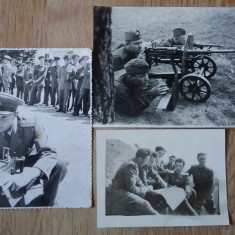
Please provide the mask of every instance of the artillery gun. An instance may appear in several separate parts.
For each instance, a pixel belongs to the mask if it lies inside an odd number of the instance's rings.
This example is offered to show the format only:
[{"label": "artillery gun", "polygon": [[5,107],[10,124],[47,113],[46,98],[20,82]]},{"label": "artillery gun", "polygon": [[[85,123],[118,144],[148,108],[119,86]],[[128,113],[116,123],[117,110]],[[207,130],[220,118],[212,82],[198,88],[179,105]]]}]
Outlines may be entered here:
[{"label": "artillery gun", "polygon": [[166,82],[170,88],[171,94],[167,96],[167,98],[162,97],[164,105],[159,106],[167,110],[174,110],[178,100],[179,92],[186,100],[199,103],[206,101],[210,97],[211,93],[211,86],[209,80],[211,78],[216,74],[217,69],[215,61],[211,57],[212,54],[217,53],[235,53],[235,49],[217,49],[223,47],[218,44],[198,44],[194,43],[194,37],[192,34],[188,36],[186,43],[182,48],[174,47],[157,47],[145,48],[146,60],[151,68],[155,63],[155,65],[164,64],[168,64],[172,66],[173,72],[161,73],[149,73],[149,78],[161,78],[166,79]]}]

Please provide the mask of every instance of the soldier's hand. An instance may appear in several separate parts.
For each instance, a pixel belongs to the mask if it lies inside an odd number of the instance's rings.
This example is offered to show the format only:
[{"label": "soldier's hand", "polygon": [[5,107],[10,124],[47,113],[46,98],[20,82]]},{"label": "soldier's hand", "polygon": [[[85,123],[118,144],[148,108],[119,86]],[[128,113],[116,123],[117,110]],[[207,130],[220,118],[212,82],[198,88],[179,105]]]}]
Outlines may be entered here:
[{"label": "soldier's hand", "polygon": [[1,195],[4,195],[6,190],[11,186],[11,175],[8,173],[2,172],[4,173],[1,173],[0,181]]},{"label": "soldier's hand", "polygon": [[151,95],[157,96],[160,95],[165,95],[169,89],[167,85],[163,84],[159,84],[161,85],[158,85],[154,87],[150,90]]},{"label": "soldier's hand", "polygon": [[23,172],[20,174],[11,175],[10,181],[11,179],[11,184],[9,185],[8,183],[8,189],[9,187],[10,191],[17,191],[21,188],[27,185],[34,179],[40,176],[41,172],[41,170],[37,168],[31,167],[25,167]]},{"label": "soldier's hand", "polygon": [[137,58],[145,60],[146,59],[146,55],[145,55],[144,51],[142,51],[138,54]]}]

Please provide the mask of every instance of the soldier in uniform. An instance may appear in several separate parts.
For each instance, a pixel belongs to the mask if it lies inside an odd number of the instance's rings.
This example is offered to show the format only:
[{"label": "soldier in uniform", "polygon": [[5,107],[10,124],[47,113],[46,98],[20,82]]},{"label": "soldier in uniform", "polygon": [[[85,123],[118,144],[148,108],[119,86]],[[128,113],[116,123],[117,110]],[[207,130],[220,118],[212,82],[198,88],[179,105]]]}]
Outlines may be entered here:
[{"label": "soldier in uniform", "polygon": [[139,174],[139,168],[147,165],[150,157],[150,149],[139,149],[136,153],[135,158],[123,164],[117,171],[112,181],[110,192],[107,202],[107,214],[118,215],[155,215],[160,214],[153,207],[148,201],[150,197],[154,198],[156,203],[158,200],[158,195],[152,190],[152,186],[145,186],[141,180]]},{"label": "soldier in uniform", "polygon": [[130,61],[130,60],[138,57],[140,58],[144,58],[144,55],[142,51],[142,40],[140,32],[137,30],[131,30],[127,32],[125,32],[125,42],[126,42],[125,46],[122,47],[116,50],[112,53],[113,57],[113,67],[114,71],[117,71],[123,69],[125,64]]},{"label": "soldier in uniform", "polygon": [[41,100],[41,93],[43,88],[43,84],[42,83],[45,78],[46,74],[47,68],[44,64],[45,58],[44,56],[39,56],[39,65],[36,65],[34,69],[32,85],[30,95],[30,101],[29,105],[39,104]]},{"label": "soldier in uniform", "polygon": [[202,205],[206,209],[209,214],[215,214],[216,211],[214,206],[213,195],[212,197],[213,187],[214,175],[213,170],[210,169],[205,165],[206,161],[206,153],[200,153],[197,155],[197,159],[199,163],[198,165],[191,166],[191,167],[187,172],[191,175],[193,176],[194,188],[197,194],[196,201],[195,209],[200,213]]},{"label": "soldier in uniform", "polygon": [[22,100],[24,88],[24,77],[23,79],[24,73],[24,64],[20,64],[22,65],[19,65],[15,75],[15,82],[17,90],[17,94],[16,95],[19,99],[19,96]]},{"label": "soldier in uniform", "polygon": [[43,104],[44,106],[48,106],[49,95],[51,97],[52,88],[51,87],[51,69],[54,62],[54,59],[48,59],[48,63],[49,65],[47,69],[47,72],[45,78],[44,94],[44,100]]},{"label": "soldier in uniform", "polygon": [[68,100],[69,94],[72,88],[72,84],[74,72],[74,66],[70,64],[72,58],[70,54],[64,56],[65,65],[60,68],[58,76],[59,84],[58,91],[59,89],[59,109],[55,112],[62,112],[66,113],[67,112],[66,105]]},{"label": "soldier in uniform", "polygon": [[27,104],[29,101],[30,92],[33,76],[33,69],[31,67],[31,62],[29,61],[28,60],[25,64],[24,75],[23,73],[24,87],[24,102]]},{"label": "soldier in uniform", "polygon": [[115,109],[120,113],[129,116],[136,116],[141,114],[143,110],[147,108],[149,105],[157,96],[166,94],[166,93],[169,88],[165,85],[161,84],[154,86],[149,86],[149,80],[148,76],[149,66],[145,60],[137,58],[138,59],[133,59],[128,62],[125,66],[126,73],[123,75],[115,77],[116,96],[115,103]]},{"label": "soldier in uniform", "polygon": [[176,157],[172,155],[172,156],[169,157],[169,162],[168,163],[164,165],[164,169],[170,171],[176,170],[175,169],[175,163]]},{"label": "soldier in uniform", "polygon": [[0,185],[2,197],[0,199],[1,206],[5,207],[9,206],[8,201],[4,195],[11,195],[14,193],[20,193],[21,190],[26,188],[30,190],[28,186],[39,180],[43,182],[43,194],[33,199],[29,204],[25,205],[24,197],[23,196],[16,206],[54,206],[59,184],[66,174],[67,170],[67,164],[58,158],[56,152],[47,145],[47,137],[43,129],[35,119],[31,121],[23,118],[18,115],[17,108],[19,105],[23,105],[23,101],[9,94],[4,93],[0,93],[0,152],[1,158],[3,153],[3,147],[8,148],[10,157],[25,157],[24,169],[21,173],[12,175],[6,172],[1,172]]},{"label": "soldier in uniform", "polygon": [[185,43],[186,39],[185,40],[186,31],[182,28],[175,28],[173,31],[173,37],[169,39],[164,40],[157,46],[160,47],[175,47],[173,46],[180,47],[181,47],[186,44]]},{"label": "soldier in uniform", "polygon": [[2,71],[2,78],[4,89],[4,90],[6,93],[10,93],[10,85],[12,81],[12,67],[10,63],[11,57],[6,55],[5,55],[3,60]]},{"label": "soldier in uniform", "polygon": [[51,96],[51,104],[54,108],[58,103],[58,73],[60,68],[59,65],[60,58],[58,57],[54,57],[55,65],[51,67],[51,87],[52,91]]},{"label": "soldier in uniform", "polygon": [[196,213],[193,209],[195,203],[196,193],[191,186],[187,173],[182,173],[183,169],[185,165],[185,161],[183,159],[179,158],[178,157],[175,161],[175,169],[173,173],[171,172],[167,172],[164,178],[165,182],[167,183],[167,187],[175,186],[181,188],[185,190],[186,196],[186,201],[187,199],[192,208],[189,208],[185,202],[184,202],[176,209],[175,213],[186,214],[184,213],[191,215],[196,215]]},{"label": "soldier in uniform", "polygon": [[16,65],[16,60],[15,58],[11,58],[12,73],[12,80],[10,84],[10,92],[12,95],[16,84],[16,77],[15,77],[18,67]]}]

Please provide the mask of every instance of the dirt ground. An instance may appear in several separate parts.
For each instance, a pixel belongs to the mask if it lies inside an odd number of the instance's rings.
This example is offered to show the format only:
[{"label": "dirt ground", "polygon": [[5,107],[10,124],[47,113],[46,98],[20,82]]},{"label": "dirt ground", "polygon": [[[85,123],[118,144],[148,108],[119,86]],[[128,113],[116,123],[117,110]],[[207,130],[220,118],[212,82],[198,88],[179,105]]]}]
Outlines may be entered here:
[{"label": "dirt ground", "polygon": [[[235,13],[233,9],[229,8],[223,8],[219,9],[213,8],[195,8],[193,12],[185,8],[162,8],[158,10],[154,8],[113,8],[112,15],[112,28],[113,42],[118,41],[123,41],[124,37],[124,32],[131,29],[138,29],[141,33],[144,41],[159,40],[172,37],[172,29],[179,27],[185,28],[187,34],[193,33],[195,42],[200,43],[218,43],[224,46],[222,49],[235,49]],[[133,125],[176,126],[189,126],[226,127],[235,126],[235,54],[214,54],[210,57],[215,60],[217,67],[217,71],[214,77],[209,80],[212,90],[210,98],[205,102],[196,104],[186,100],[180,95],[175,111],[166,111],[155,109],[156,106],[154,102],[141,116],[133,118],[117,115],[115,125]],[[128,15],[128,17],[123,16]]]}]

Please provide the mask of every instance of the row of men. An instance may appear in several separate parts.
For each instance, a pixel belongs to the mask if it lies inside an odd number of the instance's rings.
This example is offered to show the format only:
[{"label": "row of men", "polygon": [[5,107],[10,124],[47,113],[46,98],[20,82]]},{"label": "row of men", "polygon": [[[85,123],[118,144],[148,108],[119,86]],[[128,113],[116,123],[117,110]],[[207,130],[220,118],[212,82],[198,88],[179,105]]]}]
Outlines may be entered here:
[{"label": "row of men", "polygon": [[[148,75],[149,71],[149,64],[145,60],[145,55],[142,49],[142,45],[143,41],[140,32],[137,30],[131,30],[125,33],[125,43],[119,45],[114,49],[112,53],[113,59],[113,66],[115,73],[115,86],[116,90],[115,109],[121,114],[128,116],[136,116],[141,114],[157,96],[161,96],[166,94],[169,89],[167,85],[163,80],[157,81],[150,83]],[[177,46],[179,47],[185,45],[185,39],[186,31],[181,28],[177,28],[173,30],[173,37],[160,42],[152,41],[151,43],[153,47],[168,47]],[[122,70],[126,70],[123,73]]]},{"label": "row of men", "polygon": [[[206,153],[200,153],[197,155],[198,165],[191,166],[190,169],[183,173],[185,162],[182,158],[175,159],[175,157],[171,155],[169,163],[165,165],[165,171],[161,166],[161,158],[165,153],[165,149],[158,145],[153,153],[148,149],[142,148],[137,151],[134,159],[124,163],[117,171],[112,181],[112,182],[107,200],[107,214],[118,215],[151,215],[171,213],[173,214],[196,215],[200,214],[203,205],[209,214],[215,214],[216,210],[213,199],[212,192],[213,194],[214,177],[213,170],[209,169],[205,164],[206,160]],[[156,189],[171,187],[174,186],[184,189],[186,198],[173,212],[168,206],[163,197],[157,193]],[[192,174],[193,185],[189,178]]]},{"label": "row of men", "polygon": [[[73,110],[73,115],[78,117],[79,113],[83,106],[83,114],[87,117],[90,106],[90,65],[88,56],[82,56],[81,58],[77,55],[70,56],[69,54],[64,56],[64,66],[59,65],[60,61],[60,57],[54,57],[54,59],[47,59],[43,56],[39,56],[39,64],[32,67],[32,62],[27,60],[24,64],[22,61],[17,60],[18,64],[15,64],[15,59],[8,56],[4,56],[3,63],[1,70],[0,82],[4,91],[13,94],[14,82],[16,83],[17,92],[16,93],[17,97],[24,98],[25,104],[32,105],[40,104],[43,89],[44,87],[44,96],[43,105],[47,107],[50,99],[52,107],[59,105],[57,112],[67,112],[68,109]],[[72,99],[72,104],[69,109],[70,101]]]}]

